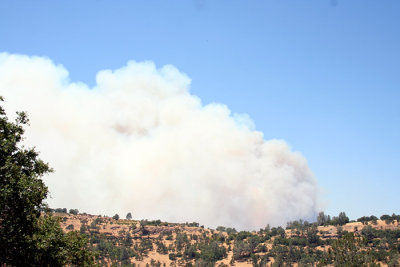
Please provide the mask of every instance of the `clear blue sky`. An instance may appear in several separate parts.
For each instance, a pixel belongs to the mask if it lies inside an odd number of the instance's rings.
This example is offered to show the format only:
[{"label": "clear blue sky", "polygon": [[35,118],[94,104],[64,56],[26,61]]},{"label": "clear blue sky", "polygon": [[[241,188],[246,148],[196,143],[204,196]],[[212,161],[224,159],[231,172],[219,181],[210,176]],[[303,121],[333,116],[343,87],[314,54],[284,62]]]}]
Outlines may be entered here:
[{"label": "clear blue sky", "polygon": [[185,1],[181,0],[111,1],[101,0],[69,1],[28,1],[2,0],[0,4],[0,51],[4,52],[46,56],[68,68],[72,81],[82,81],[93,86],[97,70],[122,67],[129,60],[152,60],[159,66],[171,63],[192,78],[192,93],[200,97],[204,103],[217,102],[226,104],[233,112],[249,114],[256,124],[256,129],[265,133],[265,139],[277,138],[286,140],[294,150],[304,153],[324,192],[327,213],[334,215],[343,210],[353,219],[365,215],[400,214],[400,1],[396,0],[231,0]]}]

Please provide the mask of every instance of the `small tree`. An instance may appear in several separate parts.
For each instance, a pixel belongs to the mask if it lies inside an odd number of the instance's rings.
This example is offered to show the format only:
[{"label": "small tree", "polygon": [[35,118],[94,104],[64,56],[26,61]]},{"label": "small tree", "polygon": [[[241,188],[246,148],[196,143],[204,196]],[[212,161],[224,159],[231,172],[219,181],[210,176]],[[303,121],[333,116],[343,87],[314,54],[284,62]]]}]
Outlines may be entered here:
[{"label": "small tree", "polygon": [[331,220],[331,224],[336,225],[344,225],[349,222],[349,218],[346,216],[345,212],[340,212],[338,217],[333,217],[332,222]]},{"label": "small tree", "polygon": [[128,220],[131,220],[132,219],[132,215],[131,212],[128,212],[126,216],[127,221]]},{"label": "small tree", "polygon": [[79,214],[79,210],[77,209],[70,209],[69,212],[70,214],[74,214],[75,215]]},{"label": "small tree", "polygon": [[384,214],[386,215],[382,215],[380,218],[380,219],[385,221],[386,224],[390,224],[393,220],[392,216],[388,215]]},{"label": "small tree", "polygon": [[343,225],[349,222],[349,218],[346,216],[345,212],[340,212],[338,217],[338,221],[339,225]]},{"label": "small tree", "polygon": [[116,214],[112,217],[114,220],[119,220],[119,216],[120,215]]},{"label": "small tree", "polygon": [[330,217],[329,215],[325,215],[323,211],[321,213],[320,211],[317,217],[317,224],[320,226],[326,225],[330,223]]},{"label": "small tree", "polygon": [[340,239],[333,241],[332,248],[329,248],[328,255],[328,259],[332,262],[334,266],[371,266],[374,262],[372,257],[370,254],[370,250],[365,244],[365,240],[361,238],[355,236],[354,233],[347,233]]},{"label": "small tree", "polygon": [[320,226],[325,225],[326,221],[326,218],[324,212],[319,212],[318,216],[317,217],[317,224]]}]

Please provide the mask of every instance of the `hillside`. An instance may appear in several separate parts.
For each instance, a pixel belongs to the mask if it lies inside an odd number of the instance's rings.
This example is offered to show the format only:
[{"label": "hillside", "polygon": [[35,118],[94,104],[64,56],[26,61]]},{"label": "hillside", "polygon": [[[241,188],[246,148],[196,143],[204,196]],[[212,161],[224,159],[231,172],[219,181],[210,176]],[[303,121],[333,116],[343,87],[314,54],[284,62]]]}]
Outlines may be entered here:
[{"label": "hillside", "polygon": [[93,250],[98,253],[97,261],[100,265],[115,266],[266,266],[317,266],[324,266],[346,262],[354,261],[356,266],[360,266],[365,262],[380,264],[374,266],[399,266],[400,236],[399,220],[389,219],[347,223],[341,226],[327,225],[319,226],[302,221],[289,223],[286,229],[279,227],[267,227],[256,232],[237,231],[231,228],[219,227],[215,230],[205,228],[195,223],[180,224],[157,221],[119,220],[107,217],[83,214],[55,213],[61,218],[61,225],[65,232],[78,231],[87,235]]}]

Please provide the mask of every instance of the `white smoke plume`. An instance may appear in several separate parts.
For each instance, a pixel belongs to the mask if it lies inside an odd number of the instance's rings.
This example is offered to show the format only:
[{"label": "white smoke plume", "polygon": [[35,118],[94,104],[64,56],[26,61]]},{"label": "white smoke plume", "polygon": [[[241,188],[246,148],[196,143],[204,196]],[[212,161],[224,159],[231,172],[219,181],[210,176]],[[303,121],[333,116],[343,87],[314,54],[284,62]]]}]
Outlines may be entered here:
[{"label": "white smoke plume", "polygon": [[36,147],[42,159],[49,162],[56,171],[44,178],[52,195],[48,202],[53,207],[75,208],[94,214],[120,214],[123,218],[129,210],[136,219],[158,219],[175,222],[195,221],[210,227],[221,225],[252,230],[269,225],[284,225],[288,220],[313,218],[319,206],[317,183],[303,156],[291,150],[283,140],[264,140],[261,132],[255,131],[251,120],[246,116],[234,116],[224,104],[202,105],[200,99],[189,92],[190,79],[171,65],[157,69],[152,62],[130,62],[120,69],[99,71],[96,78],[96,86],[91,88],[84,84],[71,82],[66,69],[46,58],[0,53],[0,95],[5,97],[4,105],[9,115],[17,111],[27,111],[30,119],[30,126],[26,132],[26,144]]}]

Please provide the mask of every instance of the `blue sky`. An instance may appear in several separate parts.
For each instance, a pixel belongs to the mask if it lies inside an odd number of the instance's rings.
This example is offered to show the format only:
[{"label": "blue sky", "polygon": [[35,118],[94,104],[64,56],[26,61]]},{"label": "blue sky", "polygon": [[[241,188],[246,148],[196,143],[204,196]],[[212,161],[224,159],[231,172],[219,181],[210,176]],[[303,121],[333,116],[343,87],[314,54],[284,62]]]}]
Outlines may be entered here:
[{"label": "blue sky", "polygon": [[266,139],[276,138],[286,140],[294,149],[304,154],[324,191],[327,213],[334,215],[343,210],[353,219],[370,214],[399,213],[400,164],[400,16],[400,2],[395,0],[378,1],[374,0],[315,0],[177,1],[104,1],[0,1],[0,51],[48,57],[69,70],[71,80],[95,85],[95,75],[99,70],[119,68],[129,60],[152,60],[159,66],[171,63],[192,79],[191,92],[200,97],[205,104],[213,102],[225,103],[233,112],[249,114],[256,124],[256,129],[263,132]]}]

